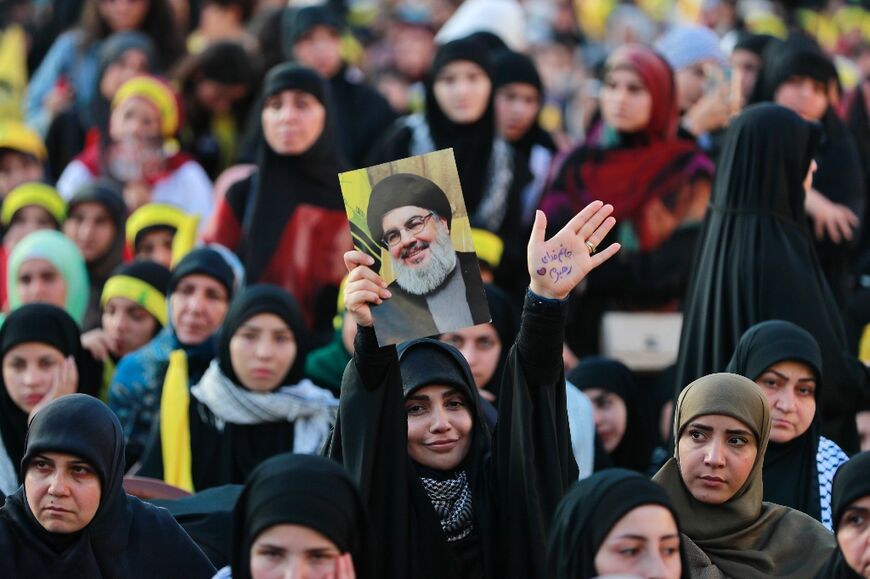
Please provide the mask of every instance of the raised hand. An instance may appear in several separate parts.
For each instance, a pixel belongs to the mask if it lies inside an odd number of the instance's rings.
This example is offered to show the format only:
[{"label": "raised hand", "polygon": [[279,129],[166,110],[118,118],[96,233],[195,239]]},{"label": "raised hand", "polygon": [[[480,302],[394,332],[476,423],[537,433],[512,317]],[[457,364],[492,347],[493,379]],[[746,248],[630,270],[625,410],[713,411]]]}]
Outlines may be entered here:
[{"label": "raised hand", "polygon": [[359,326],[368,327],[373,325],[370,304],[378,305],[385,299],[389,299],[391,295],[384,280],[368,266],[374,265],[374,259],[365,253],[354,250],[344,253],[344,261],[349,273],[345,289],[344,297],[346,310]]},{"label": "raised hand", "polygon": [[529,273],[531,278],[530,289],[535,293],[546,298],[565,299],[570,293],[585,277],[588,273],[616,254],[620,247],[617,242],[598,252],[598,246],[616,223],[615,219],[609,215],[614,211],[612,205],[606,205],[600,201],[593,201],[570,220],[563,229],[548,240],[545,240],[546,218],[542,211],[537,211],[527,251]]}]

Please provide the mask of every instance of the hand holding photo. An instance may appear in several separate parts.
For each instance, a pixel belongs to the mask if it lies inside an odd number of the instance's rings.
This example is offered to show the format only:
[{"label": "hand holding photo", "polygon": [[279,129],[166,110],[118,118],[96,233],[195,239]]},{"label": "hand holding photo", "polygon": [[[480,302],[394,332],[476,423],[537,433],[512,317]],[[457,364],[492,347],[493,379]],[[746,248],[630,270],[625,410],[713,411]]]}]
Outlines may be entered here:
[{"label": "hand holding photo", "polygon": [[[369,259],[357,253],[346,261],[349,269],[362,267],[371,271],[351,276],[347,287],[377,293],[359,297],[367,304],[348,303],[349,311],[368,309],[380,346],[460,329],[489,321],[490,317],[452,151],[445,150],[341,174],[340,179],[356,248]],[[366,325],[367,313],[358,322]]]}]

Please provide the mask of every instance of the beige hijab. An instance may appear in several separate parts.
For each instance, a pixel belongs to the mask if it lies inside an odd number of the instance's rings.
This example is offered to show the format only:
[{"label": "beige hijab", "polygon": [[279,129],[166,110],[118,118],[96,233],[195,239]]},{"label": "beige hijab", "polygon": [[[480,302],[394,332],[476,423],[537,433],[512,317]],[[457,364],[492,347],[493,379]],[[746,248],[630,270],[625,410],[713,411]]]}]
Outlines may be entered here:
[{"label": "beige hijab", "polygon": [[756,435],[758,451],[752,469],[746,481],[734,496],[723,504],[715,505],[703,503],[694,498],[686,487],[681,476],[678,451],[653,478],[667,491],[679,516],[682,530],[710,559],[724,573],[737,579],[790,578],[813,578],[835,546],[834,537],[819,522],[798,511],[771,503],[763,502],[762,469],[770,431],[770,408],[763,391],[751,380],[734,374],[720,373],[702,377],[685,388],[680,395],[675,412],[674,437],[677,442],[685,426],[697,417],[705,415],[725,415],[741,421]]}]

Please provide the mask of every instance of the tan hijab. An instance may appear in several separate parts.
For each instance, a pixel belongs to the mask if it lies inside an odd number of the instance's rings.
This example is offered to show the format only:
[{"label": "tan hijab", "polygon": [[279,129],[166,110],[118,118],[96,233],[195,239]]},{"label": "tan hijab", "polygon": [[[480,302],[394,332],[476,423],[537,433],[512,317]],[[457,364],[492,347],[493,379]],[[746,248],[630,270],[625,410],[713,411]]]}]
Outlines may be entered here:
[{"label": "tan hijab", "polygon": [[683,532],[699,547],[722,572],[737,579],[760,579],[772,577],[795,578],[812,578],[834,548],[834,537],[817,521],[798,511],[775,504],[763,502],[762,469],[770,431],[770,408],[763,391],[751,380],[734,374],[720,373],[702,377],[685,388],[680,395],[675,412],[674,436],[677,443],[686,425],[701,415],[725,415],[741,421],[756,435],[758,451],[751,471],[746,481],[732,498],[720,505],[706,504],[695,499],[686,487],[681,476],[678,451],[652,479],[665,488],[678,514]]}]

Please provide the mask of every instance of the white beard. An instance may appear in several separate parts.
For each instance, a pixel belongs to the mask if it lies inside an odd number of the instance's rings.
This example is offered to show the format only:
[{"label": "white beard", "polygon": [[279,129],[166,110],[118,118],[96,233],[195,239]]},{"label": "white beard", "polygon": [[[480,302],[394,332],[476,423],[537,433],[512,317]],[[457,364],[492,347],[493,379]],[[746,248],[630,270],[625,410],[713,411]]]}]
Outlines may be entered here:
[{"label": "white beard", "polygon": [[393,267],[398,285],[407,292],[413,295],[425,295],[439,287],[447,278],[456,266],[456,253],[453,247],[447,227],[443,223],[438,223],[438,236],[429,244],[430,258],[428,263],[423,268],[412,268],[407,266],[400,260],[393,259]]}]

